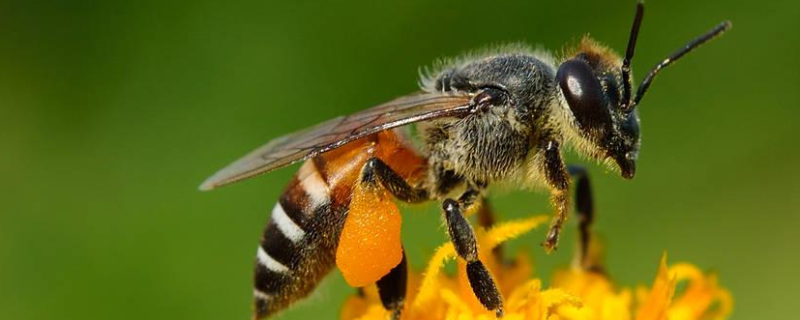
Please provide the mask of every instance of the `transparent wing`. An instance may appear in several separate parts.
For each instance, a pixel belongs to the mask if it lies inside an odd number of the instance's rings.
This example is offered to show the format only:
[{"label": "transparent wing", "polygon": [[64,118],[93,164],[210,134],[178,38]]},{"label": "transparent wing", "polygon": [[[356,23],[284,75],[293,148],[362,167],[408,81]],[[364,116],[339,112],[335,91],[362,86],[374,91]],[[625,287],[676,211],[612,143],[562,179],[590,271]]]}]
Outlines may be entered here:
[{"label": "transparent wing", "polygon": [[470,96],[465,94],[456,95],[441,93],[421,93],[403,97],[351,115],[338,117],[309,128],[273,140],[236,161],[211,176],[200,186],[200,190],[209,190],[295,163],[341,146],[355,140],[381,131],[416,122],[445,117],[463,117],[471,112]]}]

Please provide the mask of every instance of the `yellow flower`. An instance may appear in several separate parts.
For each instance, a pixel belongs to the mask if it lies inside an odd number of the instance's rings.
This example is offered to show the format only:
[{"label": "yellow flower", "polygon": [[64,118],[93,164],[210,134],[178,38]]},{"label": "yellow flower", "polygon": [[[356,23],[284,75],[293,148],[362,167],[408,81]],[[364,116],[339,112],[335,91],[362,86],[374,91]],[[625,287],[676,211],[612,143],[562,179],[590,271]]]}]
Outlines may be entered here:
[{"label": "yellow flower", "polygon": [[[529,258],[523,255],[511,263],[501,263],[491,254],[491,250],[503,242],[529,231],[548,220],[547,215],[500,224],[488,231],[476,230],[482,259],[492,274],[504,298],[505,320],[656,320],[725,319],[731,313],[733,301],[728,291],[719,286],[715,275],[704,273],[689,263],[680,263],[668,266],[664,254],[651,288],[618,288],[605,274],[576,268],[559,270],[548,288],[543,288],[541,279],[529,277],[532,269]],[[484,309],[474,295],[465,275],[465,263],[459,259],[457,274],[452,278],[441,271],[445,263],[457,257],[452,244],[448,243],[438,248],[422,276],[412,272],[409,276],[409,293],[402,315],[403,320],[430,319],[476,320],[495,319],[494,314]],[[342,320],[385,320],[388,316],[373,285],[365,288],[364,294],[351,297],[346,301],[340,315]],[[682,281],[681,290],[675,289]]]}]

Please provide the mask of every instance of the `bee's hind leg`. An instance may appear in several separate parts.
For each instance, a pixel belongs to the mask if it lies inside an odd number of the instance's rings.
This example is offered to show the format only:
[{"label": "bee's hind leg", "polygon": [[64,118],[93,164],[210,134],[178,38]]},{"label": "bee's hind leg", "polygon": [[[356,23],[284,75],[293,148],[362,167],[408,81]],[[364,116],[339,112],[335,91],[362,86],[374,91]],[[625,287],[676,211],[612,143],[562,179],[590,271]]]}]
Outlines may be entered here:
[{"label": "bee's hind leg", "polygon": [[[372,189],[379,188],[386,190],[396,198],[401,201],[409,203],[417,203],[429,200],[429,192],[425,189],[412,187],[395,171],[379,158],[371,158],[365,164],[362,170],[360,183]],[[384,308],[391,312],[391,319],[395,320],[399,319],[404,305],[407,289],[407,280],[408,276],[406,255],[403,248],[401,262],[376,282],[378,289],[380,298]]]},{"label": "bee's hind leg", "polygon": [[411,187],[403,178],[384,162],[378,158],[372,158],[367,161],[362,170],[361,179],[361,183],[374,187],[381,186],[392,194],[396,198],[404,202],[411,203],[418,203],[426,201],[430,199],[429,193],[426,189]]},{"label": "bee's hind leg", "polygon": [[492,277],[482,262],[478,259],[477,243],[474,232],[468,221],[462,214],[462,207],[466,208],[470,206],[480,194],[480,191],[474,188],[470,188],[458,200],[448,199],[443,202],[443,207],[448,228],[449,235],[452,242],[458,255],[467,262],[467,275],[471,286],[477,298],[486,309],[495,311],[497,316],[501,317],[503,313],[502,298]]},{"label": "bee's hind leg", "polygon": [[394,320],[400,319],[400,315],[404,305],[406,295],[408,274],[407,269],[407,262],[405,252],[403,249],[403,257],[400,263],[381,279],[377,281],[377,285],[381,301],[385,309],[392,312],[391,319]]},{"label": "bee's hind leg", "polygon": [[574,182],[575,186],[575,198],[579,230],[579,239],[578,250],[575,257],[575,264],[584,270],[603,272],[602,267],[596,257],[592,256],[591,252],[594,246],[593,242],[593,233],[591,229],[593,223],[595,219],[595,211],[593,198],[593,194],[590,183],[588,171],[582,165],[568,165],[568,171]]}]

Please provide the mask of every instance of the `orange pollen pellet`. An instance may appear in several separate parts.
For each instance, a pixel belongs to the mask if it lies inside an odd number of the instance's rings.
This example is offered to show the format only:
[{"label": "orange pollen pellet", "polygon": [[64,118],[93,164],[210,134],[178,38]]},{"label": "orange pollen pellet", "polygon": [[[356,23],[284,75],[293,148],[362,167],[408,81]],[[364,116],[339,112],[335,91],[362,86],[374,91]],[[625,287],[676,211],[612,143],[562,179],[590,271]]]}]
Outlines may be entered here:
[{"label": "orange pollen pellet", "polygon": [[400,236],[402,221],[398,207],[389,198],[385,191],[374,192],[370,190],[365,190],[361,185],[357,184],[354,189],[348,215],[341,234],[336,255],[336,263],[348,284],[354,287],[361,287],[376,282],[402,261],[402,246]]}]

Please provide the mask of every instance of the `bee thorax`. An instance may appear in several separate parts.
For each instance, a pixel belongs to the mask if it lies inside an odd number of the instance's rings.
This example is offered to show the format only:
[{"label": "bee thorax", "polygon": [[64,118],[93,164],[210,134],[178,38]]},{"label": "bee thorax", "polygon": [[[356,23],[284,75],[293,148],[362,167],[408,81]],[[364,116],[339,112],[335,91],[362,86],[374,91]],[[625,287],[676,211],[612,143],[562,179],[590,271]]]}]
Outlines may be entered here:
[{"label": "bee thorax", "polygon": [[442,184],[443,173],[448,173],[470,182],[488,182],[508,180],[516,175],[525,165],[532,148],[538,145],[537,140],[552,133],[547,120],[552,118],[552,107],[557,98],[552,59],[547,54],[513,46],[479,57],[468,57],[447,67],[430,80],[423,80],[427,91],[467,92],[473,95],[473,102],[477,110],[468,117],[443,119],[419,125],[428,151],[430,168],[434,169],[432,178],[437,186]]}]

